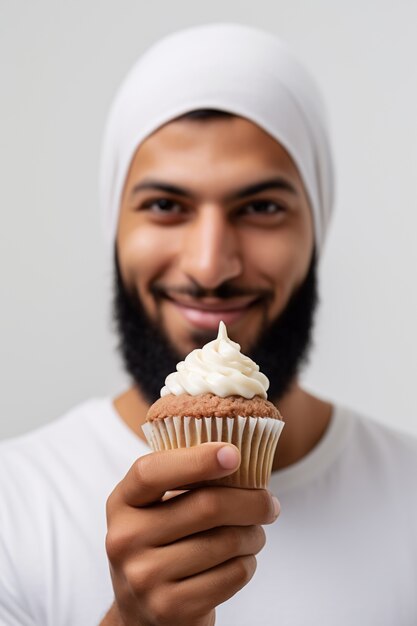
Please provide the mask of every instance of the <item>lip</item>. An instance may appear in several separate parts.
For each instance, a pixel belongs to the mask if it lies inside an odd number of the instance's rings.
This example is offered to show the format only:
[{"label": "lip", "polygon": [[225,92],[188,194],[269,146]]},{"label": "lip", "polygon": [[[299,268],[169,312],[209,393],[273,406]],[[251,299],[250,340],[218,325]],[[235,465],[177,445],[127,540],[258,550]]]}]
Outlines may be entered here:
[{"label": "lip", "polygon": [[261,300],[252,296],[251,298],[246,297],[227,302],[212,301],[206,300],[198,303],[180,300],[175,298],[168,298],[170,302],[176,309],[191,325],[200,329],[209,330],[217,330],[221,320],[227,325],[232,325],[238,321]]}]

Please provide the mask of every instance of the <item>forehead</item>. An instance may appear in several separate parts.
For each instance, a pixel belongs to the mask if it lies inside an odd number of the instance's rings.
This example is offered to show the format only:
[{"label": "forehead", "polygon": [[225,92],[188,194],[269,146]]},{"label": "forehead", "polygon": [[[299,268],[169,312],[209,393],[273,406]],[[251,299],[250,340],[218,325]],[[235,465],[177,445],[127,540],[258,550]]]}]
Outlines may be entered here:
[{"label": "forehead", "polygon": [[175,120],[158,129],[141,144],[134,155],[126,182],[126,188],[145,177],[156,176],[190,184],[190,180],[197,185],[207,185],[227,188],[228,184],[233,185],[234,181],[239,179],[256,178],[257,174],[287,176],[295,184],[302,185],[300,176],[294,163],[284,147],[256,124],[242,117],[234,116],[230,117],[201,120],[187,119]]}]

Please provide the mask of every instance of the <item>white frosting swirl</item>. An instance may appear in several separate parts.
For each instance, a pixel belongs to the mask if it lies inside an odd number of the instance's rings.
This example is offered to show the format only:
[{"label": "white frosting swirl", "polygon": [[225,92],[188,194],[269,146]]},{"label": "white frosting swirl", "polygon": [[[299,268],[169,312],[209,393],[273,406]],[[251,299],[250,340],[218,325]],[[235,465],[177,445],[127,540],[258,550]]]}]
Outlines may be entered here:
[{"label": "white frosting swirl", "polygon": [[206,344],[203,348],[194,350],[188,354],[184,361],[179,362],[176,367],[177,371],[168,375],[165,381],[165,385],[161,390],[161,397],[171,394],[175,395],[188,394],[193,396],[206,393],[212,393],[220,397],[226,397],[232,395],[238,395],[251,400],[256,394],[266,399],[269,382],[267,377],[259,371],[259,366],[248,357],[242,354],[240,350],[240,345],[232,341],[228,337],[225,324],[220,321],[217,339]]}]

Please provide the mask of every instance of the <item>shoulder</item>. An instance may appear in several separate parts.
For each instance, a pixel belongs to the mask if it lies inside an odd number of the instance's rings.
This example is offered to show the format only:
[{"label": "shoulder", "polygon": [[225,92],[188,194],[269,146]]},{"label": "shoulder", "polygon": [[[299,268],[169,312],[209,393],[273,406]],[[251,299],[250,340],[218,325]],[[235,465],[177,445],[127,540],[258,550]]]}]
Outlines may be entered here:
[{"label": "shoulder", "polygon": [[365,416],[353,410],[339,407],[339,411],[344,417],[352,420],[354,436],[358,439],[357,443],[362,443],[363,446],[369,446],[376,450],[380,450],[382,454],[392,457],[397,457],[399,454],[407,460],[417,463],[417,437],[396,429],[394,424],[389,426],[378,421],[373,418]]},{"label": "shoulder", "polygon": [[97,492],[101,490],[109,492],[122,477],[136,458],[149,452],[149,448],[121,420],[114,409],[110,398],[95,398],[80,404],[50,423],[24,435],[0,443],[0,515],[2,502],[18,500],[22,504],[28,500],[18,495],[32,490],[38,495],[50,502],[72,497],[76,499],[90,488]]},{"label": "shoulder", "polygon": [[53,421],[35,430],[20,436],[0,442],[0,518],[15,507],[22,508],[27,502],[29,493],[38,503],[57,489],[60,482],[77,473],[76,467],[84,462],[88,448],[88,456],[94,448],[93,442],[97,435],[99,420],[98,415],[105,406],[105,400],[90,400],[77,406]]},{"label": "shoulder", "polygon": [[345,453],[349,456],[351,466],[355,465],[355,471],[364,475],[368,473],[378,477],[387,485],[396,484],[403,489],[407,486],[415,492],[414,484],[417,473],[417,438],[411,434],[407,434],[349,409],[338,407],[336,411],[340,418],[351,422],[350,435]]},{"label": "shoulder", "polygon": [[[27,434],[0,443],[0,559],[2,566],[0,573],[0,623],[3,609],[28,615],[44,615],[46,610],[44,605],[45,595],[51,587],[59,589],[62,584],[74,598],[79,593],[78,580],[98,562],[105,573],[107,564],[102,546],[105,533],[105,500],[116,483],[123,475],[121,464],[124,458],[120,451],[127,449],[124,428],[118,423],[109,399],[94,399],[77,406],[52,422]],[[81,573],[67,567],[70,558],[79,564]],[[107,586],[107,578],[103,577],[100,584]],[[47,623],[42,616],[36,623]],[[59,623],[52,618],[48,623]]]},{"label": "shoulder", "polygon": [[89,490],[97,494],[103,492],[108,494],[122,477],[136,457],[147,452],[145,444],[128,429],[115,412],[109,397],[89,400],[73,408],[48,424],[26,434],[0,443],[0,521],[3,516],[10,517],[9,510],[30,508],[28,498],[21,495],[31,494],[32,506],[35,499],[37,509],[42,501],[47,506],[57,506],[65,500],[79,501],[84,495],[87,499]]},{"label": "shoulder", "polygon": [[63,452],[73,444],[79,446],[84,437],[91,437],[98,427],[99,415],[106,408],[107,399],[91,399],[73,408],[55,420],[32,431],[14,438],[0,441],[0,468],[9,465],[13,465],[15,469],[23,463],[33,463],[38,456],[41,460],[44,453],[48,451],[48,457],[55,449]]}]

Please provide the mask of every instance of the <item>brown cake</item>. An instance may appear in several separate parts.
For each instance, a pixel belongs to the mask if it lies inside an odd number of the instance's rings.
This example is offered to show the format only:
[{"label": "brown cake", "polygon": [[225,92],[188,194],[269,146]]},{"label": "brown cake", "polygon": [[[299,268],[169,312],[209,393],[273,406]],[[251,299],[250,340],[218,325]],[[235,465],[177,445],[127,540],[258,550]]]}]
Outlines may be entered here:
[{"label": "brown cake", "polygon": [[[191,446],[212,441],[222,441],[234,444],[241,452],[241,465],[235,473],[210,483],[250,488],[266,488],[270,476],[276,445],[284,423],[277,408],[266,399],[266,390],[269,383],[256,364],[240,352],[240,346],[228,339],[225,326],[220,323],[218,338],[201,349],[195,350],[188,355],[185,360],[177,365],[177,372],[168,376],[160,398],[150,407],[143,430],[153,450],[163,450]],[[228,392],[237,390],[249,397]],[[189,393],[190,387],[194,393]]]}]

